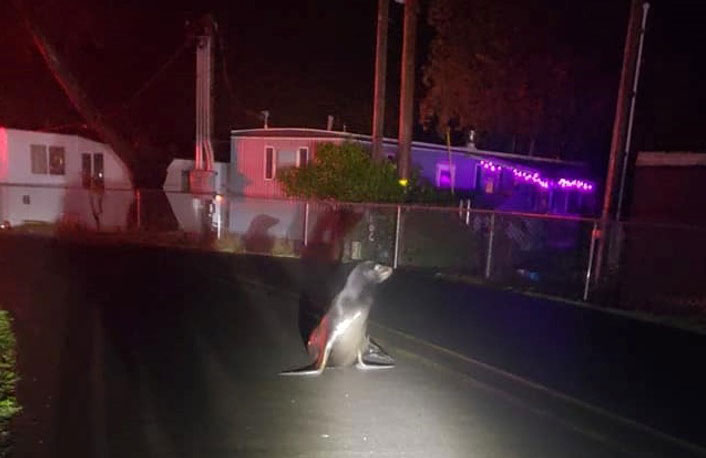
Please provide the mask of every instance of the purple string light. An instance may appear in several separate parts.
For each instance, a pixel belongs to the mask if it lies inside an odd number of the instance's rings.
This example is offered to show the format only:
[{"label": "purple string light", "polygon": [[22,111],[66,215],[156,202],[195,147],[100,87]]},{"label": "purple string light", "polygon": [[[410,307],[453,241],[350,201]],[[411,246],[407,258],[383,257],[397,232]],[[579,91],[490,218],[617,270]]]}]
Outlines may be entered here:
[{"label": "purple string light", "polygon": [[574,179],[572,180],[562,178],[558,180],[557,184],[560,188],[565,189],[577,189],[580,191],[593,191],[593,185],[586,181]]},{"label": "purple string light", "polygon": [[[561,178],[557,181],[544,178],[537,172],[530,172],[513,167],[504,166],[511,170],[515,178],[527,183],[531,183],[537,185],[543,189],[553,188],[557,187],[563,190],[577,190],[583,192],[590,192],[594,190],[594,185],[587,181],[582,180]],[[499,173],[503,170],[503,166],[494,163],[490,161],[482,160],[480,163],[483,169],[492,173]]]}]

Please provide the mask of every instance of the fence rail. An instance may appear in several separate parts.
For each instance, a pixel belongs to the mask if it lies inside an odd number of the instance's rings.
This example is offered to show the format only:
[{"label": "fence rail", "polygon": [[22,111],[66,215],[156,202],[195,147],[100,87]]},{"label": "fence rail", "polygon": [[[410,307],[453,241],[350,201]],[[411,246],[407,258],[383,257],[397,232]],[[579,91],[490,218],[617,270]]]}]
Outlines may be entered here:
[{"label": "fence rail", "polygon": [[[156,190],[121,190],[2,185],[0,189],[0,227],[7,231],[42,233],[50,235],[93,232],[151,243],[183,245],[192,244],[219,251],[269,254],[283,256],[322,256],[331,259],[354,260],[370,259],[400,267],[428,269],[511,288],[535,291],[569,298],[658,313],[706,316],[706,228],[638,222],[605,223],[592,218],[506,212],[472,208],[463,204],[457,207],[266,199],[231,195],[197,194]],[[609,240],[610,255],[602,257],[604,265],[596,266],[597,239],[602,236]],[[598,266],[603,273],[599,280],[593,275]]]}]

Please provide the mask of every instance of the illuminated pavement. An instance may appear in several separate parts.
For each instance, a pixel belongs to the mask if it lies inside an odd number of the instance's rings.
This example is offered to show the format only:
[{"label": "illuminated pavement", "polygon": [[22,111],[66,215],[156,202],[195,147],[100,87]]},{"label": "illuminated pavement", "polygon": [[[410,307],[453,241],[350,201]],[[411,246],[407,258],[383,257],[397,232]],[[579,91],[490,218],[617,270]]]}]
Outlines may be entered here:
[{"label": "illuminated pavement", "polygon": [[19,394],[27,409],[16,425],[18,456],[201,457],[299,457],[562,457],[691,456],[686,451],[607,417],[524,385],[521,380],[499,379],[466,359],[376,324],[371,331],[397,360],[397,368],[366,373],[350,369],[328,370],[319,378],[278,377],[277,371],[308,363],[297,325],[300,299],[294,288],[266,286],[267,280],[287,272],[256,260],[245,282],[225,267],[237,257],[210,264],[205,256],[162,250],[75,248],[43,242],[8,243],[0,239],[0,293],[6,306],[15,312],[23,378]]}]

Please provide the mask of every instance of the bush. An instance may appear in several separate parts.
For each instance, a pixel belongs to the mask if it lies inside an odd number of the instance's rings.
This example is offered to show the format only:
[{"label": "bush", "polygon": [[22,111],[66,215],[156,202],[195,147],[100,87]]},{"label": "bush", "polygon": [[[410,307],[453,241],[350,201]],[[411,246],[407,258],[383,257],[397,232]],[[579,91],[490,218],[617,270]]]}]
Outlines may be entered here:
[{"label": "bush", "polygon": [[5,457],[9,455],[10,438],[9,425],[11,418],[21,410],[15,398],[15,387],[18,380],[15,367],[16,362],[15,345],[15,341],[10,324],[10,318],[7,312],[0,310],[0,458]]},{"label": "bush", "polygon": [[357,143],[345,142],[339,145],[331,144],[322,144],[317,150],[315,159],[306,167],[285,169],[278,174],[278,180],[282,183],[284,192],[291,197],[322,199],[330,199],[347,202],[395,202],[418,201],[430,202],[444,200],[435,190],[423,183],[416,172],[412,174],[407,187],[399,185],[396,166],[388,161],[373,161],[368,149]]}]

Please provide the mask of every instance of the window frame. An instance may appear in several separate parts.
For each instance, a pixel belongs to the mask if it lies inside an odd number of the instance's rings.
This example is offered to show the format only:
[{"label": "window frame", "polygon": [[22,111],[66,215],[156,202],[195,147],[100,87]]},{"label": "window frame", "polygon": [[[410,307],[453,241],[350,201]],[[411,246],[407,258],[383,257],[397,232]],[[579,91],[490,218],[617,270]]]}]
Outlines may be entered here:
[{"label": "window frame", "polygon": [[[263,153],[263,176],[265,181],[271,181],[275,179],[276,175],[276,149],[270,145],[265,145]],[[268,166],[267,161],[268,163],[268,150],[272,150],[271,163],[271,175],[269,178],[267,172]]]},{"label": "window frame", "polygon": [[473,179],[473,185],[472,189],[479,191],[483,191],[483,172],[482,167],[479,162],[475,164]]},{"label": "window frame", "polygon": [[[296,167],[308,166],[309,162],[309,158],[310,150],[308,146],[302,146],[297,149],[296,163]],[[304,165],[301,164],[301,154],[302,150],[306,152],[305,157],[306,155],[306,159]]]},{"label": "window frame", "polygon": [[[32,175],[46,175],[49,173],[48,154],[48,150],[47,145],[41,144],[30,144],[30,171]],[[41,160],[35,161],[35,152],[40,152],[42,156]],[[43,171],[36,168],[35,165],[43,167]],[[38,150],[34,149],[36,148],[41,148]],[[41,169],[42,167],[38,167]]]},{"label": "window frame", "polygon": [[437,188],[441,188],[440,179],[443,171],[448,171],[450,180],[450,185],[448,189],[455,188],[456,180],[456,164],[449,164],[446,162],[440,162],[436,164],[435,184]]},{"label": "window frame", "polygon": [[[47,149],[48,153],[48,174],[55,176],[66,176],[66,148],[63,146],[50,145]],[[59,171],[55,171],[53,167],[52,157],[59,152],[61,153],[60,167]]]}]

